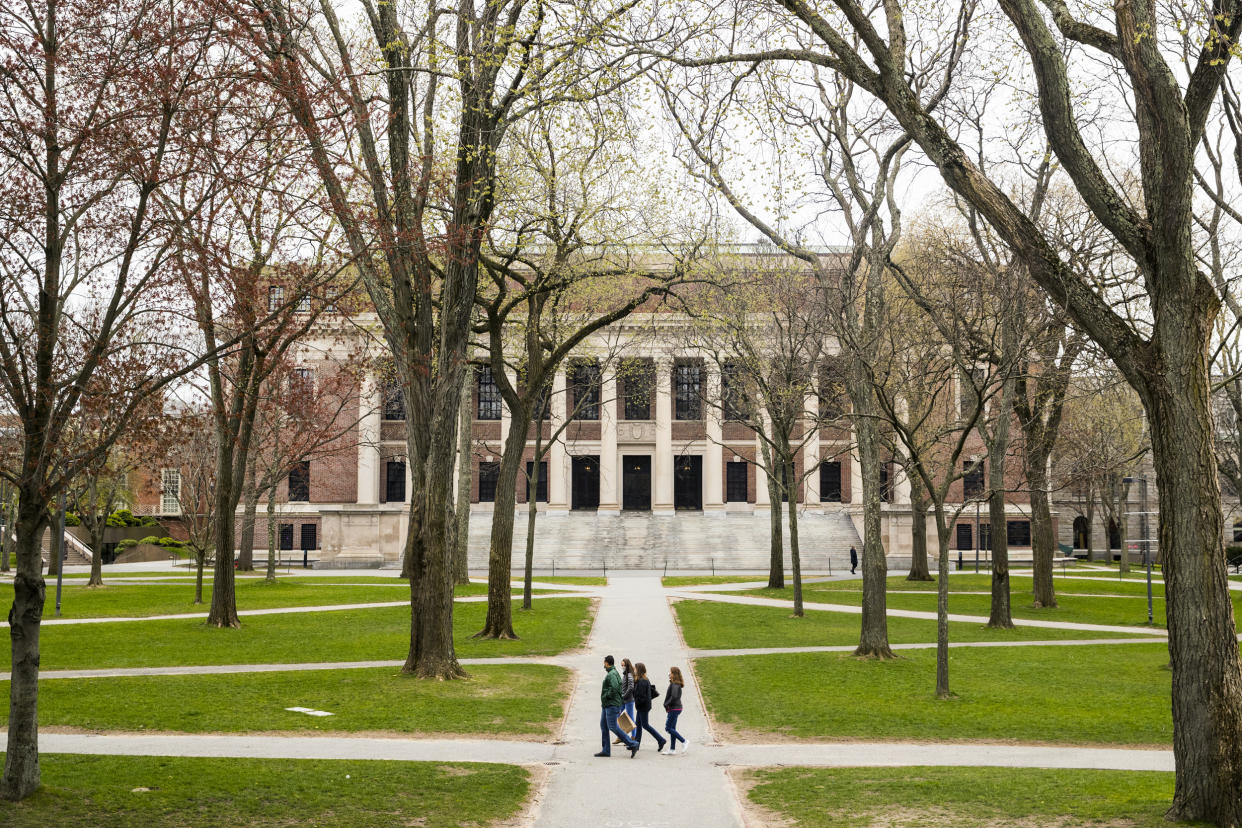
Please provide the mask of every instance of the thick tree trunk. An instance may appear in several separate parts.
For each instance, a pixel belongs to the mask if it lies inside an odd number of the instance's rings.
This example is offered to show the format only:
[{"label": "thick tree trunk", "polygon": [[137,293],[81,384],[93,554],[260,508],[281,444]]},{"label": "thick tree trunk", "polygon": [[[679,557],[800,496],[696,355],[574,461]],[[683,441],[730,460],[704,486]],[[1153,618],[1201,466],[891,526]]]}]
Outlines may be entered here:
[{"label": "thick tree trunk", "polygon": [[937,636],[936,697],[941,700],[950,698],[948,652],[948,611],[950,539],[950,530],[945,516],[943,504],[935,504],[938,546],[937,607]]},{"label": "thick tree trunk", "polygon": [[1034,462],[1035,458],[1028,460],[1027,476],[1030,492],[1033,568],[1034,586],[1033,590],[1034,606],[1039,607],[1057,607],[1053,575],[1053,567],[1056,545],[1053,531],[1046,472],[1046,454],[1040,462]]},{"label": "thick tree trunk", "polygon": [[37,701],[40,654],[40,626],[45,597],[45,584],[42,574],[41,540],[48,518],[34,491],[23,492],[17,514],[16,537],[16,558],[17,570],[14,581],[13,600],[7,619],[10,626],[11,651],[10,698],[6,754],[3,778],[0,782],[0,798],[18,802],[33,793],[40,786],[40,769],[38,749]]},{"label": "thick tree trunk", "polygon": [[1096,554],[1094,548],[1094,498],[1090,498],[1088,502],[1085,515],[1087,523],[1087,550],[1088,560],[1094,562],[1096,559]]},{"label": "thick tree trunk", "polygon": [[10,554],[14,544],[13,536],[17,511],[11,500],[6,487],[3,497],[0,501],[0,511],[4,518],[3,530],[0,534],[0,572],[10,572]]},{"label": "thick tree trunk", "polygon": [[1220,825],[1242,825],[1242,673],[1222,542],[1223,530],[1209,396],[1209,377],[1200,342],[1166,342],[1164,383],[1145,394],[1151,426],[1154,464],[1161,500],[1159,539],[1166,590],[1172,693],[1176,787],[1170,818],[1205,820]]},{"label": "thick tree trunk", "polygon": [[[537,507],[537,498],[542,440],[537,436],[532,473],[528,481],[527,501],[528,509],[525,545],[523,591],[523,599],[522,608],[528,610],[532,608],[533,561]],[[537,428],[542,428],[542,423],[537,423]]]},{"label": "thick tree trunk", "polygon": [[233,628],[241,627],[236,606],[234,560],[235,528],[235,511],[241,493],[235,490],[232,474],[233,456],[231,452],[221,458],[217,464],[215,502],[215,527],[213,532],[215,559],[213,574],[213,593],[208,617],[206,622],[209,626]]},{"label": "thick tree trunk", "polygon": [[929,570],[928,551],[927,515],[929,506],[922,483],[916,475],[909,475],[911,491],[912,537],[912,553],[910,570],[906,580],[924,582],[933,580]]},{"label": "thick tree trunk", "polygon": [[895,657],[889,644],[886,613],[887,561],[881,537],[880,461],[879,442],[874,418],[869,415],[871,411],[869,391],[857,391],[852,395],[856,413],[855,426],[861,467],[864,508],[864,534],[861,560],[863,588],[861,615],[860,643],[853,653],[857,656],[888,659]]},{"label": "thick tree trunk", "polygon": [[260,495],[256,479],[256,473],[253,463],[248,466],[246,487],[243,498],[243,514],[237,562],[237,570],[249,572],[254,571],[253,555],[254,547],[257,506]]},{"label": "thick tree trunk", "polygon": [[488,607],[483,629],[473,636],[478,638],[517,639],[512,627],[511,595],[512,591],[512,550],[514,526],[517,476],[524,453],[529,424],[528,413],[514,409],[506,437],[498,474],[495,500],[492,517],[489,557],[488,586]]},{"label": "thick tree trunk", "polygon": [[454,546],[453,571],[455,584],[469,584],[468,562],[469,546],[469,529],[473,465],[471,455],[473,413],[472,406],[472,382],[463,382],[462,395],[459,412],[457,455],[457,488],[455,500],[455,524],[456,542]]},{"label": "thick tree trunk", "polygon": [[91,568],[87,586],[103,586],[102,573],[102,561],[103,533],[103,520],[93,520],[89,530],[91,545]]}]

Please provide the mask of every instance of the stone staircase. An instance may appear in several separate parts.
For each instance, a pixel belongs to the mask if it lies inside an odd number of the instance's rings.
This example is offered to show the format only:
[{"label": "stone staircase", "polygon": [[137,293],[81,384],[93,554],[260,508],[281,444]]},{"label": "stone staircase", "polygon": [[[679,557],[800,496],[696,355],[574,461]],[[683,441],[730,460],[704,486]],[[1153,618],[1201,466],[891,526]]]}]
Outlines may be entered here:
[{"label": "stone staircase", "polygon": [[[66,541],[65,558],[65,565],[91,565],[91,551],[89,547],[67,530],[65,534]],[[51,528],[44,530],[41,546],[42,555],[45,566],[51,561],[53,536]]]},{"label": "stone staircase", "polygon": [[[680,512],[669,515],[624,512],[620,513],[573,512],[540,512],[537,518],[534,551],[534,568],[577,570],[612,569],[725,570],[767,569],[769,561],[769,513]],[[807,572],[838,571],[849,568],[849,547],[862,547],[849,512],[841,511],[799,514],[799,541],[802,569]],[[490,512],[474,512],[470,523],[469,564],[472,569],[487,569],[491,516]],[[516,572],[524,566],[527,512],[519,509],[515,521],[513,563]],[[784,531],[787,566],[789,559],[787,522]]]}]

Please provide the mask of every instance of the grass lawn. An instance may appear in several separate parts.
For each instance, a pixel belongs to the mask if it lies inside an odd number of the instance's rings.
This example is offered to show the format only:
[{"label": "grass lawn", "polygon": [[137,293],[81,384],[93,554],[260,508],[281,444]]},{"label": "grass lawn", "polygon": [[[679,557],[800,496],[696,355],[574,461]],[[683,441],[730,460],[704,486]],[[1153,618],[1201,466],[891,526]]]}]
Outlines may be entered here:
[{"label": "grass lawn", "polygon": [[446,764],[422,762],[101,756],[42,754],[41,761],[43,788],[21,803],[0,802],[0,824],[14,828],[41,828],[52,824],[64,828],[127,828],[134,825],[209,828],[216,826],[341,826],[416,825],[432,828],[493,825],[518,815],[532,788],[529,772],[519,766],[496,764]]},{"label": "grass lawn", "polygon": [[887,662],[859,659],[843,653],[812,653],[695,659],[695,670],[710,711],[723,724],[750,732],[778,734],[797,739],[930,740],[936,741],[995,740],[1050,743],[1170,746],[1172,735],[1168,655],[1164,643],[1081,647],[1024,647],[951,650],[948,679],[955,698],[941,702],[935,698],[935,651],[904,651],[899,659]]},{"label": "grass lawn", "polygon": [[[787,608],[751,606],[708,601],[682,600],[674,603],[674,611],[688,647],[703,649],[821,646],[857,644],[861,624],[860,615],[807,609],[803,618],[794,618]],[[1005,641],[1033,641],[1130,636],[1111,632],[1103,636],[1095,632],[1031,627],[1019,627],[1009,630],[991,630],[983,624],[951,622],[949,626],[950,642]],[[936,642],[936,621],[888,617],[889,639],[891,643]]]},{"label": "grass lawn", "polygon": [[[90,587],[66,584],[62,591],[62,618],[114,617],[143,617],[156,615],[206,613],[210,605],[212,591],[209,579],[205,579],[202,605],[193,604],[194,582],[154,581],[148,584],[124,584]],[[319,606],[361,603],[377,603],[409,600],[409,588],[406,582],[393,579],[376,579],[376,583],[334,583],[317,578],[282,578],[271,584],[262,579],[238,579],[235,585],[238,610],[304,606]],[[455,596],[462,597],[487,595],[487,584],[471,584],[456,587]],[[53,618],[55,609],[55,582],[47,583],[44,618]],[[11,603],[11,592],[4,590],[2,604]],[[549,590],[533,590],[537,594],[544,594]],[[520,596],[520,588],[514,593]]]},{"label": "grass lawn", "polygon": [[1162,817],[1172,801],[1174,774],[1166,773],[1089,770],[919,767],[905,768],[792,768],[748,770],[742,778],[751,785],[749,800],[779,815],[798,828],[834,828],[838,826],[929,826],[1064,825],[1154,826],[1169,825]]},{"label": "grass lawn", "polygon": [[[39,724],[96,730],[210,732],[300,731],[305,732],[389,732],[402,734],[502,734],[528,738],[555,735],[568,693],[569,670],[551,665],[477,665],[469,668],[470,680],[439,682],[419,680],[390,668],[268,673],[52,680],[40,683]],[[302,707],[334,713],[324,718],[285,710],[289,707]],[[8,682],[3,682],[3,713],[7,722]]]},{"label": "grass lawn", "polygon": [[[41,668],[48,669],[263,663],[293,663],[393,659],[404,659],[409,649],[410,611],[408,607],[384,608],[244,617],[240,629],[210,629],[199,618],[55,626],[44,626],[41,631]],[[486,603],[458,603],[454,609],[454,638],[458,657],[488,657],[518,655],[550,655],[582,646],[592,621],[590,598],[537,598],[530,612],[514,607],[514,629],[522,638],[516,641],[476,640],[469,637],[482,628],[486,610]],[[8,670],[12,651],[0,647],[0,669]]]},{"label": "grass lawn", "polygon": [[[1063,594],[1096,594],[1146,596],[1145,579],[1121,581],[1107,573],[1063,577],[1058,573],[1054,578],[1054,587],[1058,597]],[[991,592],[991,575],[985,572],[977,574],[972,571],[951,572],[949,579],[950,592]],[[804,583],[804,591],[820,593],[861,592],[862,584],[861,579],[851,579]],[[894,592],[911,591],[936,593],[937,581],[909,581],[903,576],[892,576],[887,579],[887,589]],[[1010,575],[1011,593],[1014,599],[1029,598],[1033,591],[1033,578],[1027,575]],[[1153,597],[1163,597],[1164,584],[1157,579],[1153,579]],[[792,587],[787,579],[786,591],[791,595]]]},{"label": "grass lawn", "polygon": [[[1036,608],[1032,606],[1030,579],[1013,578],[1011,592],[1011,613],[1014,619],[1044,620],[1109,625],[1146,626],[1147,613],[1145,583],[1120,583],[1101,578],[1100,582],[1059,580],[1057,584],[1058,607],[1052,608]],[[990,609],[990,595],[976,593],[990,589],[986,575],[959,575],[950,578],[949,612],[987,617]],[[890,580],[887,601],[889,608],[935,612],[936,582],[909,582],[899,578]],[[861,582],[851,582],[854,588],[842,588],[842,581],[828,584],[809,584],[804,586],[804,600],[808,602],[861,604]],[[1159,585],[1153,584],[1153,614],[1155,626],[1164,627],[1165,604]],[[782,590],[760,589],[746,590],[746,594],[792,601],[792,587]],[[1234,595],[1235,614],[1242,612],[1242,595]]]}]

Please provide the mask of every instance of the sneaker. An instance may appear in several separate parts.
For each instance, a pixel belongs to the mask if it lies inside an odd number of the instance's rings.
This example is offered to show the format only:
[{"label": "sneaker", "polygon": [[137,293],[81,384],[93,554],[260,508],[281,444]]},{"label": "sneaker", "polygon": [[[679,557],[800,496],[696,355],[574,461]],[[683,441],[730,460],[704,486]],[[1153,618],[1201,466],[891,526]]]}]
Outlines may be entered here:
[{"label": "sneaker", "polygon": [[605,753],[601,751],[593,755],[596,757],[608,758],[610,755],[609,753]]},{"label": "sneaker", "polygon": [[661,753],[666,745],[666,741],[660,741],[657,748],[657,753]]}]

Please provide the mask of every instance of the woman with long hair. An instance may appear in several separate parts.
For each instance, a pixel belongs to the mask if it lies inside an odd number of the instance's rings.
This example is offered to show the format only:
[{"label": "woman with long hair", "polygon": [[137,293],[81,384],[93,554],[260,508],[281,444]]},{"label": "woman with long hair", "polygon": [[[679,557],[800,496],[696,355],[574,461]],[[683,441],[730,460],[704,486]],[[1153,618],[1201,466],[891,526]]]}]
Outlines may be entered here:
[{"label": "woman with long hair", "polygon": [[676,729],[677,720],[683,709],[682,692],[684,685],[684,680],[680,669],[675,666],[670,668],[669,677],[669,685],[665,694],[664,707],[667,715],[665,729],[669,736],[670,748],[668,755],[677,755],[677,741],[682,743],[681,755],[685,755],[688,745],[686,739]]},{"label": "woman with long hair", "polygon": [[[629,716],[631,721],[636,721],[636,710],[634,698],[635,676],[633,664],[629,658],[622,658],[622,694],[623,708]],[[636,739],[641,735],[637,725],[629,734],[631,739]],[[616,739],[613,744],[620,744],[622,740]]]},{"label": "woman with long hair", "polygon": [[643,730],[649,732],[658,742],[657,752],[661,752],[665,746],[666,740],[649,724],[649,718],[652,702],[659,694],[648,678],[645,664],[640,662],[635,665],[636,675],[634,694],[637,714],[636,723],[637,740],[641,741]]}]

